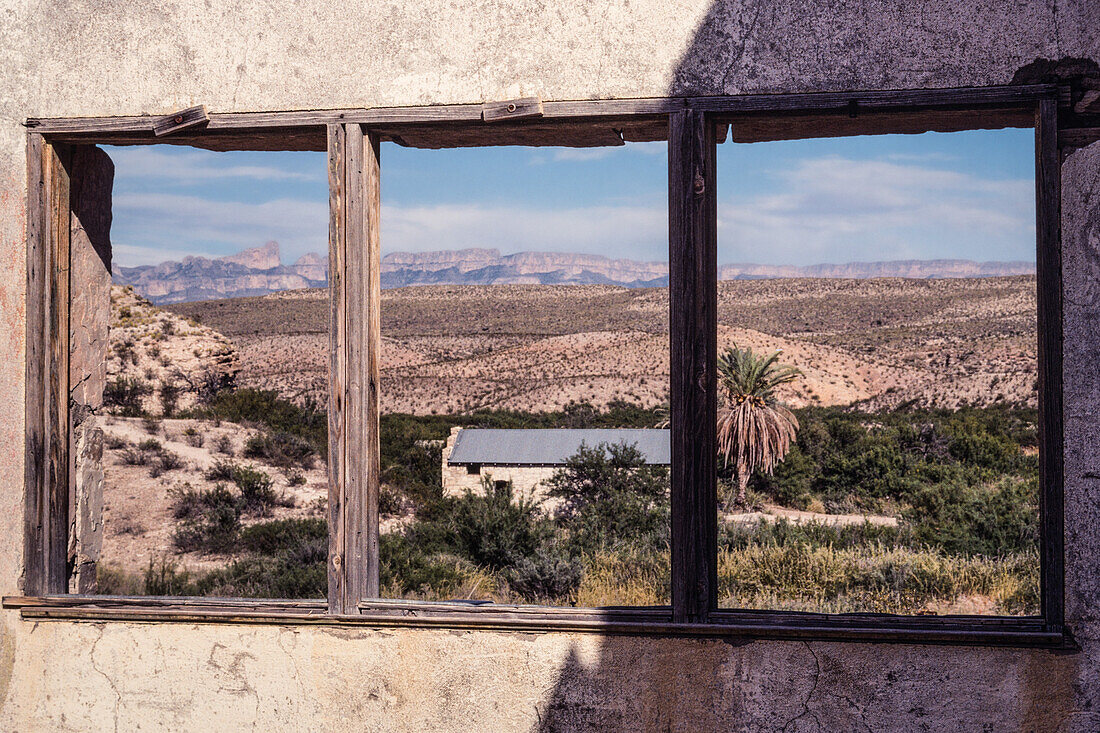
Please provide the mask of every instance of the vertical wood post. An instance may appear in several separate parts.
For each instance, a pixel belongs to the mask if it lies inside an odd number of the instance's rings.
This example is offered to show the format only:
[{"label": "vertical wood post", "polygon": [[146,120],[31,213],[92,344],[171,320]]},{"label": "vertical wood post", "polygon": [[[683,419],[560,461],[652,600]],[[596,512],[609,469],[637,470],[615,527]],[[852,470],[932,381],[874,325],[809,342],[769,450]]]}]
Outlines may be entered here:
[{"label": "vertical wood post", "polygon": [[711,610],[717,608],[716,388],[717,290],[715,147],[713,127],[701,111],[687,110],[669,115],[669,296],[670,304],[671,552],[672,602],[674,623],[705,622]]},{"label": "vertical wood post", "polygon": [[379,595],[377,500],[380,476],[379,457],[380,239],[379,221],[380,201],[379,137],[365,132],[360,124],[330,125],[328,132],[330,195],[330,409],[329,413],[330,527],[329,602],[332,613],[356,613],[359,600]]},{"label": "vertical wood post", "polygon": [[329,611],[338,614],[345,613],[346,582],[344,571],[345,542],[344,509],[345,481],[344,477],[346,361],[344,351],[345,337],[345,279],[346,219],[345,172],[346,133],[344,125],[334,124],[327,127],[327,143],[330,211],[329,232],[329,262],[328,273],[330,308],[329,393],[328,416],[328,507],[329,523],[328,597]]},{"label": "vertical wood post", "polygon": [[69,464],[68,460],[69,388],[69,349],[68,336],[70,217],[68,148],[51,144],[33,132],[28,138],[26,404],[25,503],[25,549],[24,592],[30,594],[64,594],[68,588]]},{"label": "vertical wood post", "polygon": [[1041,613],[1048,625],[1060,628],[1064,622],[1064,536],[1063,375],[1063,337],[1060,160],[1057,141],[1058,135],[1057,98],[1040,99],[1036,116],[1036,190],[1038,366],[1040,416],[1038,428],[1040,449],[1039,460],[1041,544]]}]

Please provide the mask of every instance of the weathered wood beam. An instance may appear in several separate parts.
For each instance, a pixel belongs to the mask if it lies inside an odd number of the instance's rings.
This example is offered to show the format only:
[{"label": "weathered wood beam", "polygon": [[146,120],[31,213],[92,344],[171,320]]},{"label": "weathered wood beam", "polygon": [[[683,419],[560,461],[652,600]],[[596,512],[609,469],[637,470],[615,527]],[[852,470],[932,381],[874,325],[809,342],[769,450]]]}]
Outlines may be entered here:
[{"label": "weathered wood beam", "polygon": [[1036,163],[1036,203],[1039,409],[1039,457],[1041,541],[1040,545],[1041,609],[1043,617],[1051,627],[1060,629],[1064,621],[1064,549],[1063,358],[1061,215],[1061,164],[1058,146],[1058,102],[1052,98],[1039,101],[1035,119]]},{"label": "weathered wood beam", "polygon": [[28,138],[27,274],[27,323],[25,480],[26,484],[24,589],[34,593],[63,593],[68,590],[69,466],[68,436],[69,412],[69,354],[68,331],[70,220],[69,147],[51,144],[33,133]]},{"label": "weathered wood beam", "polygon": [[[722,113],[739,113],[791,111],[829,111],[846,114],[853,99],[862,112],[919,106],[931,107],[1018,106],[1032,105],[1038,98],[1057,92],[1057,86],[1049,84],[988,87],[897,91],[891,90],[814,93],[779,95],[757,95],[651,98],[543,102],[543,119],[581,117],[586,118],[661,115],[689,108]],[[482,122],[483,104],[446,105],[245,113],[211,113],[206,131],[296,127],[316,127],[357,122],[368,126],[441,122]],[[154,116],[120,116],[107,118],[29,118],[25,124],[39,133],[94,135],[114,133],[152,133]]]},{"label": "weathered wood beam", "polygon": [[673,621],[679,623],[706,623],[709,613],[717,608],[716,389],[717,324],[716,179],[714,126],[703,111],[689,110],[669,115],[669,250],[671,453],[671,562]]},{"label": "weathered wood beam", "polygon": [[327,152],[330,212],[329,227],[329,287],[330,309],[329,333],[328,474],[328,519],[329,541],[328,578],[328,600],[330,613],[346,613],[347,587],[345,569],[346,538],[345,495],[345,459],[346,441],[345,416],[347,369],[344,347],[346,340],[346,171],[346,127],[339,123],[327,127]]},{"label": "weathered wood beam", "polygon": [[329,412],[330,530],[329,599],[332,613],[353,613],[361,599],[378,596],[379,589],[377,504],[380,472],[379,436],[380,330],[380,197],[379,138],[356,124],[330,126],[328,133],[330,193],[330,408]]}]

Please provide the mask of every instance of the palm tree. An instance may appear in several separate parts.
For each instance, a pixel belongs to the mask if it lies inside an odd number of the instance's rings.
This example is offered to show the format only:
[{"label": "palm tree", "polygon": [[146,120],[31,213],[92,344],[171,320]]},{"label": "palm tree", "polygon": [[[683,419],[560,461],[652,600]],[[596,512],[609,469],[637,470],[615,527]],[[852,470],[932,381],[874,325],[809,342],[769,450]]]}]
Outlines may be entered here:
[{"label": "palm tree", "polygon": [[726,462],[733,459],[738,481],[736,504],[745,505],[747,484],[754,470],[769,472],[784,458],[796,436],[799,424],[795,415],[778,401],[774,391],[779,385],[794,381],[803,374],[798,368],[777,363],[781,352],[777,351],[768,356],[754,354],[751,349],[728,348],[718,359],[719,388],[726,404],[720,407],[717,427],[718,447]]}]

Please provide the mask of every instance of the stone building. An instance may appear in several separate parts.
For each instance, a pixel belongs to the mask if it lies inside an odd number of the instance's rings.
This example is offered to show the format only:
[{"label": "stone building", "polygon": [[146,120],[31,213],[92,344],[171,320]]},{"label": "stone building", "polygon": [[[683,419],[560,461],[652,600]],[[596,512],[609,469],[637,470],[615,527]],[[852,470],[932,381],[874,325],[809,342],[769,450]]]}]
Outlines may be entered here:
[{"label": "stone building", "polygon": [[[755,0],[549,0],[300,2],[171,0],[157,4],[6,0],[0,20],[0,320],[0,589],[0,729],[14,731],[342,730],[445,731],[1100,731],[1100,199],[1100,6],[1096,0],[1022,0],[1000,3]],[[521,608],[505,613],[359,603],[359,554],[336,551],[330,563],[334,604],[263,600],[91,599],[65,594],[96,547],[79,545],[98,509],[81,488],[95,483],[96,432],[76,408],[97,395],[65,394],[67,349],[42,335],[64,331],[58,308],[98,282],[110,257],[91,258],[99,215],[64,196],[67,145],[88,153],[93,142],[146,144],[162,138],[221,148],[262,149],[276,127],[283,145],[331,151],[338,179],[355,187],[331,206],[335,223],[354,220],[353,241],[371,236],[371,144],[362,124],[413,145],[483,144],[506,130],[531,143],[567,131],[573,144],[676,137],[670,169],[677,241],[690,239],[699,211],[684,202],[711,194],[702,144],[684,131],[710,110],[737,108],[737,139],[857,134],[878,120],[899,131],[1002,124],[1023,97],[1033,100],[1045,143],[1038,159],[1047,202],[1039,228],[1048,261],[1049,398],[1059,405],[1044,429],[1058,436],[1045,460],[1060,500],[1045,506],[1046,611],[1055,619],[971,628],[966,619],[917,620],[892,629],[872,617],[818,618],[653,610],[645,621],[618,610],[560,610],[553,620]],[[93,275],[71,277],[57,244],[80,246]],[[689,483],[706,462],[675,459],[692,444],[674,444],[673,480]],[[704,372],[684,371],[672,387],[689,396]],[[688,302],[693,259],[671,279]],[[76,453],[91,468],[86,476],[67,476],[68,457]],[[362,409],[368,390],[357,382],[348,393]],[[673,343],[688,365],[695,340]],[[530,126],[492,121],[518,113]],[[576,123],[577,116],[605,120],[595,127]],[[359,532],[338,533],[343,549]],[[359,330],[366,318],[340,322]]]},{"label": "stone building", "polygon": [[466,490],[480,491],[484,480],[511,482],[514,488],[523,495],[542,496],[544,483],[584,446],[591,448],[603,445],[626,445],[635,447],[649,466],[669,466],[669,438],[667,429],[491,429],[453,428],[442,452],[442,485],[445,494],[456,495]]}]

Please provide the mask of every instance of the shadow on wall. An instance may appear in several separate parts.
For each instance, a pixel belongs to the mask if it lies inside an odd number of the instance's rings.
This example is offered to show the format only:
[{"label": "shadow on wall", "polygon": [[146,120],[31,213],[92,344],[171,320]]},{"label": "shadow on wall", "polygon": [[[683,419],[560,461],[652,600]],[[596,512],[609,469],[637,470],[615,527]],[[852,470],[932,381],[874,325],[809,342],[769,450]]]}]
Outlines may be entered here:
[{"label": "shadow on wall", "polygon": [[[1079,676],[1076,659],[1040,651],[786,641],[715,640],[593,636],[576,638],[546,702],[540,706],[536,732],[585,731],[701,731],[738,729],[768,731],[998,729],[1061,730],[1074,703],[1074,687]],[[804,1],[716,0],[703,20],[670,79],[669,96],[940,86],[936,78],[970,79],[979,42],[963,37],[975,19],[946,1],[931,10],[916,4],[891,10],[879,5],[880,19],[871,22],[862,3],[839,9],[835,4]],[[937,67],[916,72],[898,59],[936,58]],[[1022,18],[991,18],[991,24],[1021,25]],[[986,45],[998,45],[997,28],[987,27]]]}]

